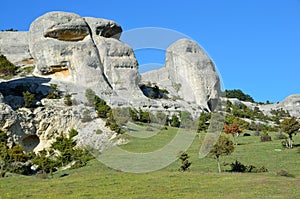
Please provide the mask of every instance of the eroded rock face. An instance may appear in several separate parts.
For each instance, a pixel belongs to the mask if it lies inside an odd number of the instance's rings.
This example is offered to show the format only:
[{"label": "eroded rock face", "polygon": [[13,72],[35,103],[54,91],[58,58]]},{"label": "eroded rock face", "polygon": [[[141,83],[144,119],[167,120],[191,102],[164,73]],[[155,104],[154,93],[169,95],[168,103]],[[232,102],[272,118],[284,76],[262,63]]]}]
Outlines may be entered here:
[{"label": "eroded rock face", "polygon": [[84,19],[89,25],[93,36],[99,36],[107,38],[112,38],[119,39],[121,35],[122,31],[122,29],[120,25],[115,22],[111,20],[97,18],[89,17],[85,17]]},{"label": "eroded rock face", "polygon": [[110,89],[109,85],[104,76],[103,70],[103,66],[100,60],[98,51],[90,35],[89,27],[86,23],[83,18],[78,15],[72,13],[58,12],[51,12],[40,17],[33,22],[30,27],[30,34],[29,45],[31,54],[35,60],[36,70],[37,73],[43,75],[51,75],[56,78],[64,80],[68,80],[91,87],[97,87],[100,89],[108,90]]},{"label": "eroded rock face", "polygon": [[193,102],[209,110],[213,110],[219,97],[220,89],[220,81],[213,62],[199,46],[197,43],[187,39],[180,39],[173,44],[167,49],[165,67],[157,71],[152,71],[143,75],[143,81],[157,82],[162,87],[174,94],[178,93],[178,97],[190,102]]},{"label": "eroded rock face", "polygon": [[29,36],[28,32],[13,32],[9,31],[7,32],[0,32],[0,54],[4,54],[7,58],[8,60],[17,65],[32,65],[33,61],[29,51]]},{"label": "eroded rock face", "polygon": [[[140,81],[140,75],[138,69],[138,64],[135,57],[134,53],[131,47],[124,43],[120,41],[113,38],[95,37],[94,36],[94,40],[99,50],[100,55],[104,68],[104,72],[113,89],[118,93],[123,94],[127,94],[125,92],[140,92],[138,85]],[[119,93],[123,91],[125,91],[123,93]]]},{"label": "eroded rock face", "polygon": [[282,109],[287,110],[290,114],[292,116],[300,118],[300,108],[299,110],[300,104],[300,94],[294,94],[296,95],[291,95],[289,96],[281,102],[279,103],[277,103],[265,105],[260,106],[260,109],[266,113],[267,114],[271,115],[271,110]]}]

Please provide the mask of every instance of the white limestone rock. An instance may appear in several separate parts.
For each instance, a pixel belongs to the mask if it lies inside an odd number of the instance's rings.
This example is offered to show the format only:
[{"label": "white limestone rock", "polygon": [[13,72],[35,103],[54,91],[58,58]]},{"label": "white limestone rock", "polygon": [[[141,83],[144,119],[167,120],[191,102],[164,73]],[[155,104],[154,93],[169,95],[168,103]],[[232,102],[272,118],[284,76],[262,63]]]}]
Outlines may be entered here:
[{"label": "white limestone rock", "polygon": [[96,48],[89,31],[89,27],[86,23],[83,18],[76,14],[63,12],[50,12],[38,18],[31,24],[30,29],[29,49],[35,61],[36,68],[35,73],[42,75],[51,75],[52,78],[57,78],[62,80],[66,80],[86,85],[88,87],[95,87],[99,89],[106,90],[111,89],[108,84],[104,76],[102,63],[101,63],[97,48]]},{"label": "white limestone rock", "polygon": [[[186,39],[180,39],[167,48],[165,67],[159,70],[143,74],[143,82],[156,82],[160,87],[165,88],[173,95],[189,102],[197,104],[208,110],[213,110],[219,97],[220,91],[220,81],[213,62],[199,45],[193,41]],[[178,96],[176,96],[177,92]]]},{"label": "white limestone rock", "polygon": [[29,51],[29,43],[28,32],[19,32],[7,31],[5,32],[0,32],[0,54],[1,54],[5,55],[8,60],[17,65],[32,65],[33,61]]}]

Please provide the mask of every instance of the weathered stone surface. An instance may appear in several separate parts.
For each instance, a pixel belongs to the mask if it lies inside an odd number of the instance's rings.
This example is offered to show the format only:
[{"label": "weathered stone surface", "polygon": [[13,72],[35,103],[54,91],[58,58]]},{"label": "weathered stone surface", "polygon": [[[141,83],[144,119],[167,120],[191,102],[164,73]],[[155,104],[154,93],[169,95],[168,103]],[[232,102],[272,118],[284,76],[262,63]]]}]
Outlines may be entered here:
[{"label": "weathered stone surface", "polygon": [[89,87],[96,87],[99,89],[106,90],[110,88],[104,76],[102,64],[100,60],[98,51],[89,33],[89,27],[80,16],[72,13],[58,12],[50,12],[40,17],[33,22],[30,27],[30,36],[29,43],[30,51],[35,61],[36,68],[35,72],[42,75],[51,75],[52,78],[57,78],[63,80],[68,80],[79,84],[83,84]]},{"label": "weathered stone surface", "polygon": [[142,96],[141,92],[138,86],[140,79],[140,75],[138,71],[138,64],[133,51],[131,47],[124,43],[120,41],[113,38],[94,37],[95,44],[96,44],[100,54],[101,60],[103,64],[104,69],[104,73],[113,89],[119,94],[124,96],[130,96],[133,92]]},{"label": "weathered stone surface", "polygon": [[300,94],[294,94],[296,95],[291,95],[289,96],[281,102],[279,103],[277,103],[265,105],[260,106],[260,109],[266,113],[267,114],[271,115],[271,110],[282,109],[289,111],[290,115],[293,116],[300,118]]},{"label": "weathered stone surface", "polygon": [[167,89],[174,93],[178,93],[178,96],[186,101],[193,102],[204,107],[204,108],[212,110],[219,96],[220,88],[220,81],[213,62],[199,46],[197,43],[187,39],[180,39],[170,46],[167,50],[165,68],[155,71],[149,73],[143,74],[143,81],[155,82],[162,87]]},{"label": "weathered stone surface", "polygon": [[29,52],[29,43],[28,32],[16,32],[9,31],[5,32],[0,32],[0,54],[2,54],[6,56],[8,60],[17,65],[32,65],[33,61],[31,56]]},{"label": "weathered stone surface", "polygon": [[121,35],[122,31],[122,29],[120,25],[115,22],[111,20],[104,19],[98,18],[89,17],[85,17],[84,19],[89,25],[91,29],[93,37],[94,36],[100,36],[108,38],[112,38],[119,39]]}]

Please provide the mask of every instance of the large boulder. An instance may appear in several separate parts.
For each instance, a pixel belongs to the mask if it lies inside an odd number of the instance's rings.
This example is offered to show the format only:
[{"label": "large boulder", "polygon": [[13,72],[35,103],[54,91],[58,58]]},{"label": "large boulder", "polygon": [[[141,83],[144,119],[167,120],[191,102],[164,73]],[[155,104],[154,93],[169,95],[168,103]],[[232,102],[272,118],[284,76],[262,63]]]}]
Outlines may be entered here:
[{"label": "large boulder", "polygon": [[150,72],[143,74],[143,82],[156,82],[159,86],[164,88],[174,95],[178,94],[177,97],[189,102],[198,104],[205,109],[212,110],[214,109],[218,100],[220,92],[220,80],[213,62],[199,45],[194,41],[187,39],[180,39],[167,48],[165,67],[159,70]]},{"label": "large boulder", "polygon": [[70,80],[76,83],[85,85],[89,87],[95,87],[106,90],[110,89],[109,85],[104,76],[103,70],[103,66],[100,60],[99,54],[90,34],[89,27],[83,18],[76,14],[63,12],[50,12],[36,19],[30,26],[29,49],[35,61],[36,68],[35,73],[42,75],[50,75],[53,77],[65,80]]}]

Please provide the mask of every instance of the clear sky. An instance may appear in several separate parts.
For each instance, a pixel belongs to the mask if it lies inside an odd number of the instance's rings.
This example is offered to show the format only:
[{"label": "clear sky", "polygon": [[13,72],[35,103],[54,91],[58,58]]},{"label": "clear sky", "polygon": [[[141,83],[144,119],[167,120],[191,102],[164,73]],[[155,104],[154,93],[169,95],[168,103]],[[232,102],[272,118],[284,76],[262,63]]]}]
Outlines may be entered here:
[{"label": "clear sky", "polygon": [[[201,45],[215,62],[226,89],[240,89],[249,94],[257,101],[264,101],[269,100],[275,102],[280,101],[289,95],[300,93],[300,10],[300,0],[201,0],[185,1],[153,0],[149,1],[135,0],[114,0],[110,1],[90,0],[6,0],[1,2],[0,23],[0,31],[12,28],[22,31],[28,31],[31,21],[49,11],[67,11],[74,12],[82,16],[90,16],[115,20],[121,25],[124,31],[145,27],[160,27],[175,30],[187,35]],[[140,64],[150,63],[164,63],[164,52],[149,50],[148,54],[137,52],[137,57]]]}]

